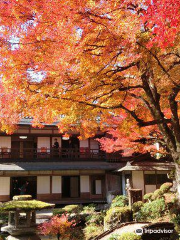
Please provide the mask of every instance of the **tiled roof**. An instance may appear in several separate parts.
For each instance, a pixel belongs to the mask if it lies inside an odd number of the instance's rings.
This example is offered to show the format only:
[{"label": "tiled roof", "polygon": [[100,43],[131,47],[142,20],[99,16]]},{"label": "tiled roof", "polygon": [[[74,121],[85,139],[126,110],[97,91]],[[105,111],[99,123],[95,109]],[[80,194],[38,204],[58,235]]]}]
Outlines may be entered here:
[{"label": "tiled roof", "polygon": [[[18,124],[21,125],[32,125],[32,122],[33,118],[24,118],[20,120]],[[59,123],[57,122],[55,122],[51,124],[44,124],[43,122],[43,125],[46,125],[55,126]]]},{"label": "tiled roof", "polygon": [[166,162],[150,161],[146,161],[144,162],[129,162],[123,167],[117,170],[116,171],[116,172],[131,171],[152,171],[159,170],[157,171],[165,170],[163,171],[172,170],[175,166],[173,162]]},{"label": "tiled roof", "polygon": [[16,163],[1,163],[0,166],[0,171],[36,171],[63,170],[115,170],[120,168],[124,166],[126,164],[124,163],[118,163],[98,162],[18,162]]}]

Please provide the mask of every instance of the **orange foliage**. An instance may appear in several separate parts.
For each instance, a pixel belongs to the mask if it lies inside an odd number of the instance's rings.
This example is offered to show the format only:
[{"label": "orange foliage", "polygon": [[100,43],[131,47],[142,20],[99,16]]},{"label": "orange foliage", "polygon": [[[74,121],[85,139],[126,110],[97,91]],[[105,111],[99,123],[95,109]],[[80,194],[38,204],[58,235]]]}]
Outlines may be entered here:
[{"label": "orange foliage", "polygon": [[[51,1],[47,0],[9,0],[0,2],[0,18],[1,24],[0,47],[0,75],[1,79],[0,92],[0,114],[1,130],[10,133],[15,129],[16,125],[21,118],[29,116],[33,117],[33,126],[42,127],[42,122],[49,123],[59,121],[58,126],[61,132],[65,132],[69,129],[79,131],[82,139],[93,136],[97,130],[108,131],[113,134],[116,142],[114,146],[121,146],[137,148],[137,143],[132,142],[136,139],[147,137],[151,138],[153,131],[158,132],[158,138],[164,138],[164,144],[168,145],[168,149],[176,149],[177,145],[176,140],[180,141],[176,112],[179,114],[179,105],[175,111],[168,100],[175,92],[176,105],[180,94],[176,93],[179,87],[180,61],[179,42],[180,0],[113,0],[109,1],[85,0]],[[158,125],[161,135],[157,130]],[[112,151],[118,148],[113,147]],[[139,149],[143,150],[140,145]]]}]

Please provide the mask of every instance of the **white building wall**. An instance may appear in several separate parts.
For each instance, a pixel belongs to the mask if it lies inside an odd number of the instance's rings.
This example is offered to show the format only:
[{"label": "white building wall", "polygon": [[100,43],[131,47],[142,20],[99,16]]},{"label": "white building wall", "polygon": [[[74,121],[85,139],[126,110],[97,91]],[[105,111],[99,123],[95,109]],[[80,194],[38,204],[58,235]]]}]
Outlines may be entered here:
[{"label": "white building wall", "polygon": [[37,147],[39,152],[40,150],[40,149],[44,147],[48,149],[50,148],[50,137],[38,137],[37,140]]},{"label": "white building wall", "polygon": [[53,176],[52,179],[52,193],[62,193],[62,177],[60,176]]},{"label": "white building wall", "polygon": [[88,139],[84,139],[86,140],[80,140],[80,148],[88,148],[89,147],[89,143]]},{"label": "white building wall", "polygon": [[38,176],[37,179],[37,194],[49,194],[50,192],[50,176]]},{"label": "white building wall", "polygon": [[95,139],[90,139],[90,149],[95,149],[99,150],[99,145],[98,141],[94,140]]},{"label": "white building wall", "polygon": [[80,191],[81,193],[86,192],[90,192],[90,184],[89,181],[90,183],[89,176],[80,176]]},{"label": "white building wall", "polygon": [[144,194],[144,176],[143,171],[132,171],[132,180],[133,188],[138,189],[142,189],[142,194]]},{"label": "white building wall", "polygon": [[8,148],[8,152],[10,152],[11,144],[11,136],[1,136],[0,139],[0,151],[1,153],[1,149],[4,148]]},{"label": "white building wall", "polygon": [[0,195],[10,195],[10,177],[0,177]]},{"label": "white building wall", "polygon": [[98,153],[99,151],[99,145],[98,141],[94,140],[95,139],[90,139],[90,151],[93,153]]}]

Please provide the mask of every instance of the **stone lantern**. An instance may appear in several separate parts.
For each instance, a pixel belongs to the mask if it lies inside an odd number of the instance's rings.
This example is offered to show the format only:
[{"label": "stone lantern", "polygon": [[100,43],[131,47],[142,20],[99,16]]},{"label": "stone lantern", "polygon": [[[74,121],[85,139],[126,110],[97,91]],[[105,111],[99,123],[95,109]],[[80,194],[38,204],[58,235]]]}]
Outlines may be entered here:
[{"label": "stone lantern", "polygon": [[29,240],[38,240],[40,239],[38,235],[36,233],[36,210],[40,210],[54,207],[54,204],[51,204],[31,199],[33,198],[29,195],[25,195],[23,196],[14,196],[12,201],[7,202],[1,205],[0,210],[4,211],[9,213],[8,222],[8,226],[3,227],[2,226],[1,231],[7,232],[11,235],[6,239],[10,240],[14,240],[19,239],[24,240],[28,239]]}]

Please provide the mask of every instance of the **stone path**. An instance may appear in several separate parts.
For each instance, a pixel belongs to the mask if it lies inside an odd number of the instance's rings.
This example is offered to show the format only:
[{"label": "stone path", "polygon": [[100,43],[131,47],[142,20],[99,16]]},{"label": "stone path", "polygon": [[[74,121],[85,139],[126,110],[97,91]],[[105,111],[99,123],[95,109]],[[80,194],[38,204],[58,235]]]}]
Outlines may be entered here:
[{"label": "stone path", "polygon": [[115,230],[111,233],[101,238],[101,240],[106,240],[113,234],[120,234],[128,232],[135,232],[135,230],[149,224],[145,223],[133,223],[135,224],[130,224]]}]

